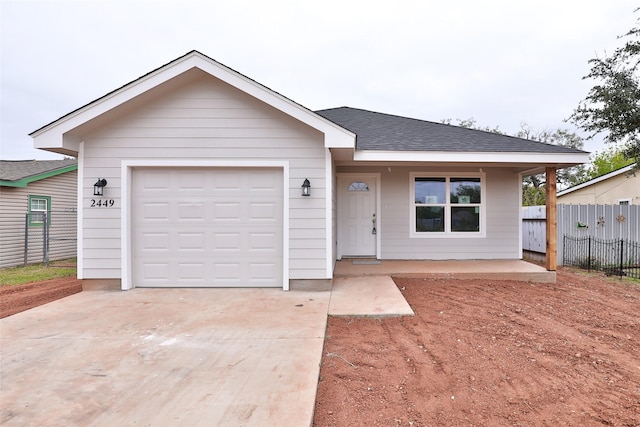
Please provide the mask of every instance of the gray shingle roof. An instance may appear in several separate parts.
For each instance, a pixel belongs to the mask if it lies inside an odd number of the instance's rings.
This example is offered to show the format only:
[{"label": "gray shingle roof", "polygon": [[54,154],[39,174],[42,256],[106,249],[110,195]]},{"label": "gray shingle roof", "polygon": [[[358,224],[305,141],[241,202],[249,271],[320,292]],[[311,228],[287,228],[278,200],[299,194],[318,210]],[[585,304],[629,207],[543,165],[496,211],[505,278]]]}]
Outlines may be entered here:
[{"label": "gray shingle roof", "polygon": [[455,126],[347,107],[332,108],[315,112],[320,115],[357,135],[357,150],[418,151],[465,152],[521,152],[550,154],[557,153],[585,153],[581,150],[548,144],[535,141]]},{"label": "gray shingle roof", "polygon": [[21,160],[17,161],[3,160],[0,161],[0,180],[5,181],[18,181],[27,178],[45,174],[77,164],[77,159],[63,159],[61,160]]}]

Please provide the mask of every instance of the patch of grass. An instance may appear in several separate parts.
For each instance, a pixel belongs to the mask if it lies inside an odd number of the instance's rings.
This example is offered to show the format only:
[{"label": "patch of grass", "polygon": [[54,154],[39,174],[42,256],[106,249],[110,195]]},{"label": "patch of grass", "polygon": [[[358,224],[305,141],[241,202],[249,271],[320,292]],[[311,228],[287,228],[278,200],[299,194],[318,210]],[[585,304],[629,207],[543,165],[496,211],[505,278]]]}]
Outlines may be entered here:
[{"label": "patch of grass", "polygon": [[52,262],[47,266],[40,264],[35,264],[24,267],[17,267],[0,269],[0,286],[12,285],[16,285],[40,281],[66,277],[76,277],[76,272],[75,259],[62,261]]}]

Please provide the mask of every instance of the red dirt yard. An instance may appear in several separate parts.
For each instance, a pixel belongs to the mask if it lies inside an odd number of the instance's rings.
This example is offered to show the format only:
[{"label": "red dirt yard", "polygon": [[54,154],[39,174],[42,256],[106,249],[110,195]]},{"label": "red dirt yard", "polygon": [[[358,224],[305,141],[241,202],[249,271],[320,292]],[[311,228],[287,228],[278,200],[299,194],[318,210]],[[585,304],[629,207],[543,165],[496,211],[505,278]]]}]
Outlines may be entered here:
[{"label": "red dirt yard", "polygon": [[29,309],[44,304],[82,291],[82,285],[80,280],[66,277],[39,282],[35,282],[21,285],[9,285],[0,287],[0,319]]},{"label": "red dirt yard", "polygon": [[454,426],[461,425],[560,426],[640,426],[640,285],[561,269],[556,284],[480,280],[396,279],[396,283],[416,314],[412,317],[375,319],[369,318],[329,318],[313,426]]},{"label": "red dirt yard", "polygon": [[[455,425],[568,426],[640,426],[640,285],[560,269],[557,284],[476,280],[418,279],[396,279],[397,285],[415,312],[416,316],[397,318],[329,318],[313,426],[451,426]],[[0,318],[81,291],[81,281],[65,278],[44,282],[0,288]]]}]

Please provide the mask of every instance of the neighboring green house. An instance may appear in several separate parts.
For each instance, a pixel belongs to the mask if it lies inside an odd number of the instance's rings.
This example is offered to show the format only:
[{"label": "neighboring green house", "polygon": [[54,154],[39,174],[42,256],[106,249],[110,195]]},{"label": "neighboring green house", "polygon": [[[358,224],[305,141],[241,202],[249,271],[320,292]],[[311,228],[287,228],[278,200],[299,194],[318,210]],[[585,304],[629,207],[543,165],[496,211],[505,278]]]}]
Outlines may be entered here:
[{"label": "neighboring green house", "polygon": [[[42,262],[44,243],[43,238],[45,227],[49,233],[48,246],[48,256],[50,260],[76,257],[77,226],[77,159],[64,159],[62,160],[38,160],[0,161],[0,268],[21,265],[25,260],[25,242],[29,244],[27,263]],[[47,212],[47,228],[42,220]]]}]

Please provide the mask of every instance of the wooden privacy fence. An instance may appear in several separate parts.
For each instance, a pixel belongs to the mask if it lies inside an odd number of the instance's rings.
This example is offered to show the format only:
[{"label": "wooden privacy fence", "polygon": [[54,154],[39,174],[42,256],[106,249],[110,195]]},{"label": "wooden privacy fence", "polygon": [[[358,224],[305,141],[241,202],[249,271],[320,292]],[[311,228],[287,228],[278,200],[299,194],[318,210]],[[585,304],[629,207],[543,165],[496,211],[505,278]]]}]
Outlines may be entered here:
[{"label": "wooden privacy fence", "polygon": [[[634,242],[640,242],[640,206],[636,205],[570,205],[558,204],[557,209],[557,245],[558,265],[563,265],[564,235],[578,238],[589,237],[606,240],[624,240]],[[546,253],[546,215],[545,206],[523,207],[523,217],[522,232],[523,250],[540,253]]]}]

